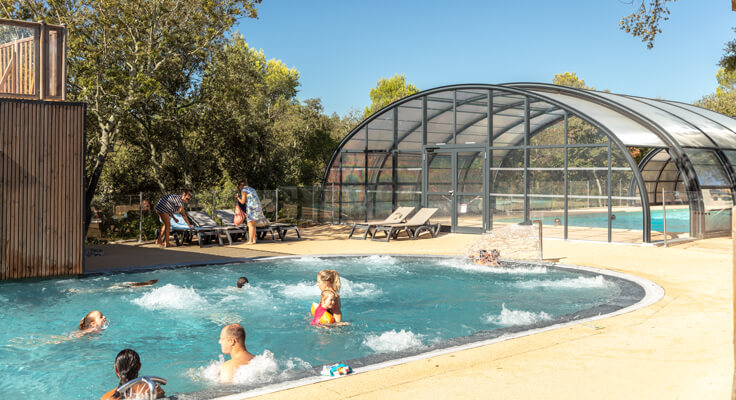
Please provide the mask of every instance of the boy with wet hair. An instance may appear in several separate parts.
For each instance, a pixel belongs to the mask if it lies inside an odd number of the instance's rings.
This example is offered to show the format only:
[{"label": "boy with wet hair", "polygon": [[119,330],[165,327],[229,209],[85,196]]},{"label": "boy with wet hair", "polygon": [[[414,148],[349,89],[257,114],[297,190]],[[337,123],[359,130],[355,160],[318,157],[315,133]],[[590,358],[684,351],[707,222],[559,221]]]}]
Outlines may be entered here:
[{"label": "boy with wet hair", "polygon": [[232,383],[235,370],[240,367],[249,363],[255,356],[247,351],[245,344],[246,333],[243,327],[239,324],[230,324],[222,328],[219,342],[221,346],[222,353],[231,355],[231,359],[227,361],[222,365],[220,375],[220,381],[224,383]]},{"label": "boy with wet hair", "polygon": [[239,277],[237,281],[237,288],[242,288],[244,285],[249,283],[248,279],[245,277]]}]

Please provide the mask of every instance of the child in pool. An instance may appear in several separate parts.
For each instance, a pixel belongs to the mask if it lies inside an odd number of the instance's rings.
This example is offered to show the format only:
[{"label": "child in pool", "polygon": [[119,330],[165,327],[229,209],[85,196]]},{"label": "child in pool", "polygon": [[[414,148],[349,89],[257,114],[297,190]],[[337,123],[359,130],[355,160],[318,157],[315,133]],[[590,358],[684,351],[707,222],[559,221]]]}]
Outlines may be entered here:
[{"label": "child in pool", "polygon": [[320,304],[314,304],[313,302],[312,309],[313,319],[310,325],[317,326],[323,326],[321,327],[333,326],[348,325],[348,322],[336,321],[332,313],[332,312],[337,296],[336,292],[330,289],[323,290],[321,295]]},{"label": "child in pool", "polygon": [[328,289],[332,290],[336,295],[335,302],[331,312],[336,322],[341,322],[342,320],[340,291],[341,283],[339,275],[336,270],[328,270],[326,269],[321,271],[317,275],[317,285],[321,291]]}]

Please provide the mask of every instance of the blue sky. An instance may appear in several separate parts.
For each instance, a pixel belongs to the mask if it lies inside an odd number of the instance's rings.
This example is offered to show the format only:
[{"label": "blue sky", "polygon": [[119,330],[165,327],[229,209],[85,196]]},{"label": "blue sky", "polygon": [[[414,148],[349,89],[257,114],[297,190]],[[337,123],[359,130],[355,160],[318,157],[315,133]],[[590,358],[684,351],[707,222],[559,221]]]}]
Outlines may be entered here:
[{"label": "blue sky", "polygon": [[736,16],[728,0],[680,0],[670,6],[671,14],[651,51],[639,40],[619,30],[618,21],[635,10],[637,0],[550,0],[493,0],[421,1],[415,0],[371,1],[329,0],[315,1],[293,0],[264,0],[259,9],[259,18],[242,20],[237,29],[252,47],[263,50],[267,58],[276,58],[300,72],[300,99],[320,98],[327,114],[336,113],[343,115],[353,108],[362,109],[370,103],[369,92],[380,78],[401,74],[422,90],[444,85],[465,83],[550,82],[556,73],[574,72],[590,86],[613,92],[691,102],[715,91],[717,84],[715,76],[725,43],[735,37]]}]

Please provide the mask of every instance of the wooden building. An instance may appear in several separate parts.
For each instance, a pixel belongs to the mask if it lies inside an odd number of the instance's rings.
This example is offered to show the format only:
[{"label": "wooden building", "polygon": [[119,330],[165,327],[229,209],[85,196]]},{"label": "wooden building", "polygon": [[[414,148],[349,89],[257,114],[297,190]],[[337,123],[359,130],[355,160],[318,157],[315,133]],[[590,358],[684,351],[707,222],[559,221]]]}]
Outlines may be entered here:
[{"label": "wooden building", "polygon": [[65,82],[66,78],[65,46],[66,32],[63,26],[58,26],[0,19],[0,280],[81,274],[83,272],[84,226],[84,161],[85,103],[66,102]]}]

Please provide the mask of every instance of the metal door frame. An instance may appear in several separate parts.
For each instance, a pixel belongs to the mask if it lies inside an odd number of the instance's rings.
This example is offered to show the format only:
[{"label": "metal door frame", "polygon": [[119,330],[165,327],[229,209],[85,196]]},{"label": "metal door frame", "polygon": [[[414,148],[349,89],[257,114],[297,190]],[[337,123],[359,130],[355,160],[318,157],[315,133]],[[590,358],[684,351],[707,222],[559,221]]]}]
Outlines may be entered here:
[{"label": "metal door frame", "polygon": [[[428,184],[429,158],[428,154],[437,153],[449,153],[451,156],[451,191],[448,193],[451,197],[451,222],[450,231],[461,233],[481,233],[489,230],[489,215],[490,211],[489,190],[489,173],[488,158],[489,150],[487,146],[482,146],[474,145],[427,145],[423,146],[423,155],[422,206],[427,208],[428,200]],[[483,176],[481,200],[482,202],[482,227],[478,228],[458,226],[458,205],[457,196],[466,194],[465,192],[458,193],[457,188],[458,184],[457,179],[457,161],[459,152],[478,152],[483,154]],[[476,193],[468,193],[472,195]]]}]

